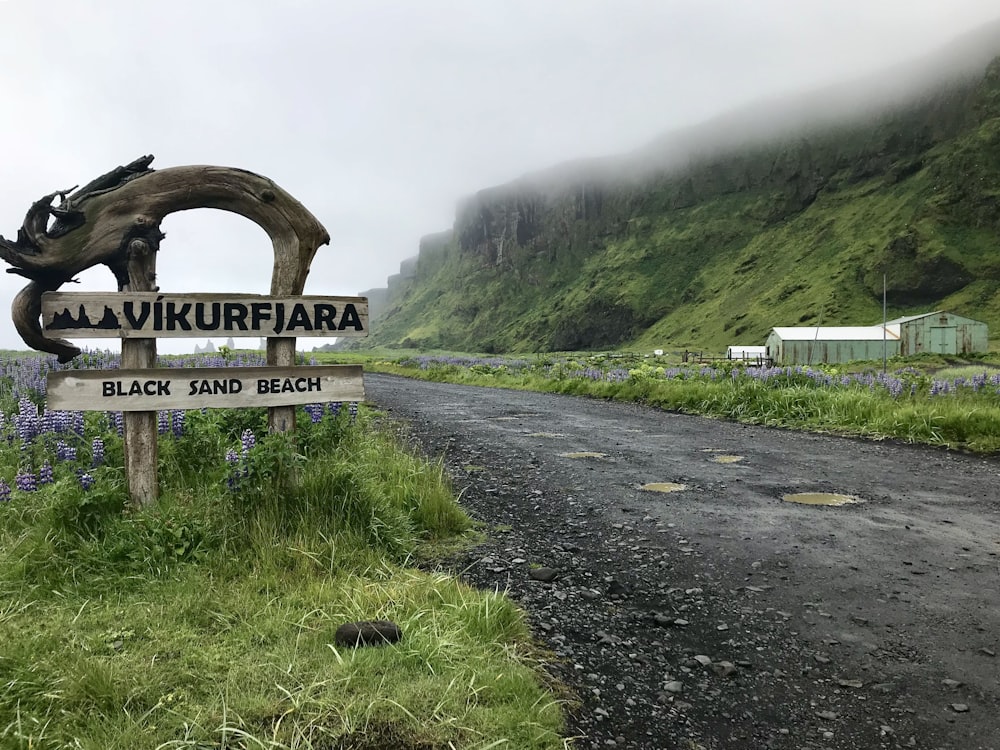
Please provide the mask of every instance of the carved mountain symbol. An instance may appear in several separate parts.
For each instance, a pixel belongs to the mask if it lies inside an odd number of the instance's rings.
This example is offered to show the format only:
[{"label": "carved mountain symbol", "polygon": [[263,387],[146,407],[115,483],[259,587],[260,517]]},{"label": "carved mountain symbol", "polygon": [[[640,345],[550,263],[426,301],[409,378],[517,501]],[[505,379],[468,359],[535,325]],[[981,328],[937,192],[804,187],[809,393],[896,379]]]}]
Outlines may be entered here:
[{"label": "carved mountain symbol", "polygon": [[113,312],[110,307],[105,306],[104,310],[104,314],[99,322],[94,326],[95,328],[104,329],[116,330],[121,328],[121,324],[117,317]]},{"label": "carved mountain symbol", "polygon": [[87,328],[116,330],[121,328],[120,322],[110,307],[105,306],[102,318],[96,324],[90,320],[86,313],[85,307],[82,303],[79,307],[79,315],[75,318],[67,307],[61,312],[54,314],[51,322],[46,326],[46,330],[83,329]]}]

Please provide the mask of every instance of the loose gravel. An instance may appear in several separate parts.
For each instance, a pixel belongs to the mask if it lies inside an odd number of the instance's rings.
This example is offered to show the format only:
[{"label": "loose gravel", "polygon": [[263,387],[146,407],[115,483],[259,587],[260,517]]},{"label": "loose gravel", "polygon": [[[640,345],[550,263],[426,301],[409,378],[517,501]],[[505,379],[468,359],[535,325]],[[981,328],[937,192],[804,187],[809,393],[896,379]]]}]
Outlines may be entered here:
[{"label": "loose gravel", "polygon": [[[952,748],[956,750],[1000,750],[1000,497],[997,493],[1000,461],[931,449],[791,432],[675,414],[633,405],[541,394],[440,384],[367,374],[368,400],[402,422],[415,445],[431,458],[442,457],[467,510],[486,527],[488,540],[449,563],[476,587],[506,589],[525,611],[538,641],[551,656],[546,666],[569,690],[569,733],[576,748],[857,750],[867,748]],[[836,508],[783,502],[783,495],[806,492],[840,493],[858,500]],[[643,486],[672,484],[668,493]]]}]

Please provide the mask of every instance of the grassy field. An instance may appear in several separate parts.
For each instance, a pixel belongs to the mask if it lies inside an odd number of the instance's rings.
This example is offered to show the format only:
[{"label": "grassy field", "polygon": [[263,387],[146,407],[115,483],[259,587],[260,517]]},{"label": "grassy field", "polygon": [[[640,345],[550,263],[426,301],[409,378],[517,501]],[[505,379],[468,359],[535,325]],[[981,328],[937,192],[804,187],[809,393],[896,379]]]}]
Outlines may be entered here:
[{"label": "grassy field", "polygon": [[659,357],[619,352],[512,356],[502,357],[453,354],[403,354],[387,351],[367,355],[323,353],[312,355],[320,361],[365,357],[365,369],[422,379],[533,390],[639,402],[669,410],[758,424],[941,446],[981,453],[1000,451],[1000,354],[969,358],[928,355],[891,359],[883,373],[882,362],[860,362],[834,366],[766,368],[737,362],[682,363],[676,353]]},{"label": "grassy field", "polygon": [[[268,434],[262,409],[161,413],[161,500],[154,508],[137,512],[128,507],[117,415],[49,413],[37,385],[51,361],[10,355],[2,361],[0,484],[0,748],[270,748],[561,748],[562,706],[542,672],[521,612],[502,593],[476,591],[425,563],[443,548],[463,543],[474,531],[439,465],[428,464],[401,449],[393,427],[363,406],[315,404],[301,411],[296,443]],[[345,621],[392,619],[404,632],[399,644],[357,649],[336,647],[333,633]]]},{"label": "grassy field", "polygon": [[[127,504],[118,414],[48,412],[44,406],[44,375],[55,363],[39,356],[0,356],[0,660],[0,747],[23,748],[564,748],[559,687],[547,683],[521,612],[500,593],[474,591],[426,562],[476,534],[439,465],[430,465],[400,448],[396,427],[362,405],[320,404],[303,407],[295,443],[267,434],[263,410],[161,412],[161,499],[154,509],[134,511]],[[538,390],[641,402],[666,409],[754,423],[931,444],[991,454],[1000,447],[1000,355],[967,360],[929,356],[888,362],[820,368],[760,368],[737,363],[685,364],[672,355],[657,357],[619,352],[499,357],[392,352],[306,354],[308,361],[363,362],[367,369],[435,380]],[[396,645],[357,649],[336,647],[333,636],[340,623],[385,618],[400,624],[404,638]],[[102,355],[88,355],[86,366],[107,367]],[[229,362],[243,365],[243,353],[232,353]]]}]

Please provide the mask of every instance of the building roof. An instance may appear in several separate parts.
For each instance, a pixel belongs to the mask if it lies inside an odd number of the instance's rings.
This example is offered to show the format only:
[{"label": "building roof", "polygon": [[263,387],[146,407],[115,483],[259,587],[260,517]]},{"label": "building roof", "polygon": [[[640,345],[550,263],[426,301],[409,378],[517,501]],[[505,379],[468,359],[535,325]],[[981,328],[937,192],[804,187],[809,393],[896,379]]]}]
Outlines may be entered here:
[{"label": "building roof", "polygon": [[898,324],[904,323],[935,315],[948,314],[943,311],[939,310],[922,314],[907,316],[887,321],[887,325]]},{"label": "building roof", "polygon": [[899,325],[887,325],[884,333],[881,325],[869,326],[827,327],[775,327],[771,330],[783,340],[789,341],[794,340],[808,341],[813,340],[821,341],[844,340],[848,341],[865,340],[898,340],[900,336]]}]

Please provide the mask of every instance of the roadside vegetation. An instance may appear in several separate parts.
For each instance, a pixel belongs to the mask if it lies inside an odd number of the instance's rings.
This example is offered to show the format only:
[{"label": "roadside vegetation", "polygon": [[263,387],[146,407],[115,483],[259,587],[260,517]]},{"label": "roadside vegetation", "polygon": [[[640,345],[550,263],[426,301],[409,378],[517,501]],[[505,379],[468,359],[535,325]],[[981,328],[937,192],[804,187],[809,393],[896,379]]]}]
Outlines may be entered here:
[{"label": "roadside vegetation", "polygon": [[[420,748],[561,748],[562,709],[541,671],[521,612],[501,592],[477,591],[415,562],[463,540],[473,530],[441,468],[403,451],[393,428],[362,404],[313,404],[301,410],[295,442],[267,434],[265,410],[213,410],[160,413],[161,500],[141,512],[128,508],[119,414],[51,412],[44,407],[44,374],[57,366],[52,358],[29,355],[0,356],[0,745],[5,748],[79,748],[90,750],[149,748]],[[403,629],[399,644],[355,649],[336,646],[333,634],[342,622],[390,619]],[[241,363],[245,355],[229,353],[223,358],[164,363],[174,365]],[[109,366],[107,355],[87,354],[84,366]]]},{"label": "roadside vegetation", "polygon": [[[1000,451],[1000,354],[962,359],[931,354],[889,359],[884,372],[881,362],[859,362],[840,365],[766,367],[749,362],[718,360],[702,364],[681,362],[677,354],[658,356],[621,353],[542,355],[499,357],[446,354],[409,354],[391,356],[366,354],[365,369],[429,380],[533,390],[639,402],[668,410],[734,420],[747,423],[926,444],[983,453]],[[313,355],[324,361],[338,355],[320,353]]]}]

